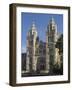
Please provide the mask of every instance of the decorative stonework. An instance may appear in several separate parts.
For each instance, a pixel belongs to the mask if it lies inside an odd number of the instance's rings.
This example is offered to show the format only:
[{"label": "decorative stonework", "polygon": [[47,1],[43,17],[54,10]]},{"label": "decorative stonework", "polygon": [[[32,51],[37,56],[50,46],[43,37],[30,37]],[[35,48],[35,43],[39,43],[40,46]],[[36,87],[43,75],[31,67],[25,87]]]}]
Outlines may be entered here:
[{"label": "decorative stonework", "polygon": [[[39,41],[37,30],[34,22],[33,22],[31,27],[27,35],[27,50],[26,65],[26,71],[31,72],[29,71],[38,72],[39,70],[40,74],[42,72],[43,73],[47,73],[51,72],[51,70],[53,67],[53,65],[58,64],[60,67],[60,57],[59,53],[58,48],[55,47],[55,45],[57,41],[58,37],[57,39],[57,26],[54,20],[54,18],[52,18],[49,23],[47,27],[46,38],[45,42],[41,41]],[[31,56],[31,60],[30,58]]]}]

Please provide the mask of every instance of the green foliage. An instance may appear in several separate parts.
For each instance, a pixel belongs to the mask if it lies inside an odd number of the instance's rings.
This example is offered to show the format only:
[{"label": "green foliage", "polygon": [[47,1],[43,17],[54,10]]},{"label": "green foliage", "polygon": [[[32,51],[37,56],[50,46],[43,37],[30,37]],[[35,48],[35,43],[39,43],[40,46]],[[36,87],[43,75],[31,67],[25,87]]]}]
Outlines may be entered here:
[{"label": "green foliage", "polygon": [[56,44],[56,48],[59,48],[59,53],[63,53],[63,35],[62,33]]}]

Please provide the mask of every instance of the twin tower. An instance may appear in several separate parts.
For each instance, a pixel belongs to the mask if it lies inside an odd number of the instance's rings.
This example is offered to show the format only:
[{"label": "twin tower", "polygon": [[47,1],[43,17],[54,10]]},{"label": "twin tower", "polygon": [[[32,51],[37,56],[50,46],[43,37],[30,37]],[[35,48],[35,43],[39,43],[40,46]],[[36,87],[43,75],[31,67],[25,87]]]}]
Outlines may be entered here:
[{"label": "twin tower", "polygon": [[27,34],[27,50],[26,54],[27,52],[26,59],[26,71],[29,72],[35,72],[44,73],[48,73],[52,71],[54,65],[57,64],[59,65],[60,63],[59,49],[55,47],[58,37],[57,39],[57,25],[54,20],[54,18],[51,18],[51,19],[47,27],[47,31],[45,32],[46,34],[46,38],[45,42],[41,41],[38,36],[37,30],[35,24],[36,23],[32,23],[32,25],[28,33]]}]

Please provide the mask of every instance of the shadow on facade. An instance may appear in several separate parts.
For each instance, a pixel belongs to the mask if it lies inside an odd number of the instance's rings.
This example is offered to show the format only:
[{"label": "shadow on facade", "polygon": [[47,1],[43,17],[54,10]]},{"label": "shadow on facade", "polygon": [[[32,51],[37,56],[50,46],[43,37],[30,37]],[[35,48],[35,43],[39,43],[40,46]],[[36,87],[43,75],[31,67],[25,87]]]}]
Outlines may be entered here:
[{"label": "shadow on facade", "polygon": [[[56,75],[54,76],[59,75],[63,75],[63,64],[62,62],[60,69],[59,66],[55,65],[50,67],[53,67],[53,69],[52,69],[47,73],[41,72],[39,71],[45,70],[45,62],[43,61],[45,61],[42,57],[42,60],[40,57],[40,61],[39,59],[37,65],[37,70],[35,72],[31,70],[31,69],[30,67],[30,72],[24,72],[26,71],[26,53],[22,53],[22,67],[21,68],[23,72],[24,70],[23,74],[22,72],[21,75],[23,77],[27,77],[31,76],[29,77],[34,76],[51,76]],[[31,65],[30,64],[30,66],[31,66]]]}]

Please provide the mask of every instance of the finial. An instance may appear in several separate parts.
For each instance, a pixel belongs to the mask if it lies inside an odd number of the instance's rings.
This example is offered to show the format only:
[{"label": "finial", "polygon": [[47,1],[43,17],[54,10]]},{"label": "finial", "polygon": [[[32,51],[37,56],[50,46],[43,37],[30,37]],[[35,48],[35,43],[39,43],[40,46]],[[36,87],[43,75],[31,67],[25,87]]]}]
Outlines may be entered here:
[{"label": "finial", "polygon": [[35,27],[35,21],[32,22],[32,27]]},{"label": "finial", "polygon": [[36,30],[36,28],[35,21],[32,22],[32,28],[31,26],[32,30]]},{"label": "finial", "polygon": [[52,15],[50,22],[50,23],[55,24],[55,21],[53,16]]},{"label": "finial", "polygon": [[54,19],[52,15],[52,22],[54,22]]}]

